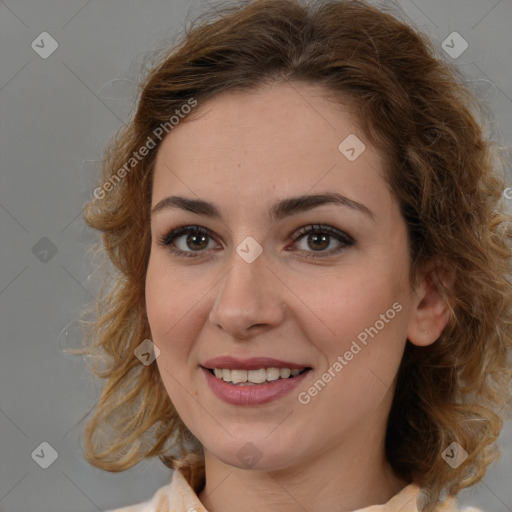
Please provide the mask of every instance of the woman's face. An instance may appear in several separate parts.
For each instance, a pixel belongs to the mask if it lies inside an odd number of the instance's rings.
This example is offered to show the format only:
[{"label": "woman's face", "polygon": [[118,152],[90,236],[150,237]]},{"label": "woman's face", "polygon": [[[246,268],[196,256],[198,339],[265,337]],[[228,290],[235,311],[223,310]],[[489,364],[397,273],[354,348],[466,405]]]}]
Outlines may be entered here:
[{"label": "woman's face", "polygon": [[[146,283],[146,304],[152,339],[161,352],[157,362],[164,385],[178,413],[209,454],[229,465],[267,470],[291,467],[348,447],[359,446],[361,455],[382,442],[395,379],[417,303],[416,294],[410,289],[407,233],[399,208],[383,177],[382,156],[366,141],[351,114],[322,95],[319,87],[296,83],[292,85],[274,85],[250,92],[226,92],[198,106],[190,118],[173,128],[159,149],[154,176],[151,225],[152,243]],[[235,381],[266,379],[264,383],[228,383],[204,368],[218,368],[217,373]],[[182,226],[199,226],[202,231],[198,233],[168,233]],[[286,380],[289,370],[306,368],[305,372]],[[325,194],[337,195],[338,201],[327,202]],[[177,195],[189,202],[172,200]],[[307,197],[322,196],[316,201]]]}]

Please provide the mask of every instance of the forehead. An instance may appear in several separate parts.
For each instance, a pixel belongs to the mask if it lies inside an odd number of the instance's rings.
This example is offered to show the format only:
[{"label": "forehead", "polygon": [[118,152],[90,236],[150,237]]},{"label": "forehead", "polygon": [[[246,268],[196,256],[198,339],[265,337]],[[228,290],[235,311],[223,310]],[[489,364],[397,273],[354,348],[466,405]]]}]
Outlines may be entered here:
[{"label": "forehead", "polygon": [[263,200],[270,194],[277,196],[336,189],[357,200],[366,197],[367,201],[390,201],[382,196],[387,188],[384,178],[382,155],[368,142],[358,125],[357,116],[350,106],[336,102],[319,86],[301,83],[270,85],[249,91],[227,91],[199,104],[194,111],[169,133],[159,148],[155,167],[153,205],[172,191],[204,197],[218,196],[227,200],[234,197],[241,201]]}]

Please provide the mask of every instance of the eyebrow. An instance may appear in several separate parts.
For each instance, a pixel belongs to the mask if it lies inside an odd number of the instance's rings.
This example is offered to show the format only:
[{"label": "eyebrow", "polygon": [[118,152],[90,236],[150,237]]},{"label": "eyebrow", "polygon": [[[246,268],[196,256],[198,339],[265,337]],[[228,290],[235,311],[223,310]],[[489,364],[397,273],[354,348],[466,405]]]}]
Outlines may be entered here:
[{"label": "eyebrow", "polygon": [[[269,216],[272,221],[277,221],[291,215],[310,210],[317,207],[328,204],[334,204],[340,206],[347,207],[365,214],[374,220],[374,215],[368,207],[343,195],[338,193],[327,192],[316,194],[294,196],[280,200],[272,205],[269,212]],[[192,199],[180,196],[169,196],[158,202],[151,211],[151,216],[163,210],[173,208],[177,208],[197,214],[216,219],[224,220],[219,208],[215,204],[199,199]]]}]

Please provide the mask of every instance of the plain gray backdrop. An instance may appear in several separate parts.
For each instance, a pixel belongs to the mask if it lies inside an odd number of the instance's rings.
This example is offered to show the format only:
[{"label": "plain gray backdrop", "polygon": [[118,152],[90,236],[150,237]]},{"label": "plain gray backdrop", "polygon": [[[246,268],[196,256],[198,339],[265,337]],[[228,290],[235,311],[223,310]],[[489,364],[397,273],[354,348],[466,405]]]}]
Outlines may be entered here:
[{"label": "plain gray backdrop", "polygon": [[[92,380],[80,357],[63,353],[62,346],[79,346],[80,338],[77,321],[81,310],[95,297],[95,284],[89,278],[93,267],[87,253],[97,236],[87,229],[80,215],[98,177],[98,162],[108,140],[128,118],[135,97],[135,71],[146,55],[164,40],[171,42],[182,33],[184,23],[209,7],[205,1],[163,0],[0,0],[0,145],[2,186],[0,192],[1,259],[0,278],[1,349],[0,370],[0,512],[88,512],[101,511],[149,499],[159,487],[169,482],[172,473],[156,459],[119,474],[105,472],[92,467],[81,458],[80,439],[87,411],[96,401],[101,384]],[[429,35],[445,59],[457,65],[492,117],[493,138],[510,147],[512,140],[512,0],[401,0],[397,2],[414,24]],[[473,504],[488,512],[512,512],[512,429],[508,423],[499,441],[504,453],[499,463],[492,466],[481,484],[458,495],[461,504]],[[446,53],[447,41],[453,55]]]}]

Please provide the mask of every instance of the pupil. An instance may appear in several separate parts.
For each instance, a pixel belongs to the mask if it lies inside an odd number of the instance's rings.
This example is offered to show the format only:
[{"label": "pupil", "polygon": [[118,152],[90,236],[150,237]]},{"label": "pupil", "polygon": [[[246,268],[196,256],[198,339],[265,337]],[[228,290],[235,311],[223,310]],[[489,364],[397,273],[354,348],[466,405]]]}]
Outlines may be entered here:
[{"label": "pupil", "polygon": [[324,235],[314,234],[315,235],[310,235],[309,240],[311,241],[312,239],[316,240],[320,239],[324,242],[321,248],[326,248],[324,247],[328,246],[328,236]]},{"label": "pupil", "polygon": [[[308,237],[310,242],[313,241],[313,249],[316,244],[316,249],[325,249],[328,245],[328,236],[324,235],[314,234]],[[190,234],[187,238],[187,242],[192,246],[199,244],[199,249],[204,248],[207,244],[207,236],[199,234]],[[200,240],[199,242],[196,242],[196,238]]]},{"label": "pupil", "polygon": [[[191,243],[189,244],[193,246],[194,244],[193,240],[197,239],[198,238],[202,239],[203,245],[204,246],[205,245],[204,242],[205,242],[207,237],[205,235],[197,234],[190,234],[187,238],[187,243]],[[199,247],[199,249],[205,248],[203,247]]]}]

